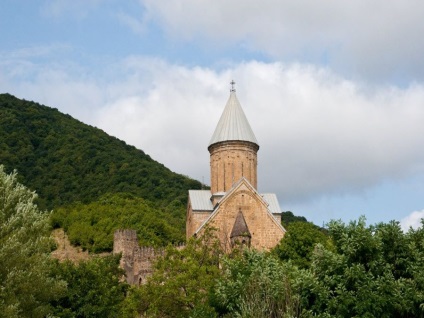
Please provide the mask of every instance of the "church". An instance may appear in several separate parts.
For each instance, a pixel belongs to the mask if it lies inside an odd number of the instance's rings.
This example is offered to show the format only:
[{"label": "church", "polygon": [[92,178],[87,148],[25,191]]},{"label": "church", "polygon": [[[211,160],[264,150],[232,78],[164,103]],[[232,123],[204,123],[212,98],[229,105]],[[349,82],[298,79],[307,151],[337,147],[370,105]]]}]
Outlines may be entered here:
[{"label": "church", "polygon": [[[186,238],[200,237],[208,227],[217,229],[216,233],[225,252],[229,252],[235,247],[245,246],[260,250],[269,250],[278,244],[285,234],[285,230],[281,224],[281,210],[276,195],[272,193],[258,193],[257,188],[257,153],[259,149],[259,145],[236,96],[233,81],[229,98],[209,144],[211,180],[210,190],[189,190],[186,225]],[[114,232],[113,254],[122,254],[120,265],[125,271],[128,284],[145,284],[147,277],[153,272],[152,261],[164,253],[163,249],[157,249],[139,246],[136,230],[122,229]]]},{"label": "church", "polygon": [[208,150],[210,154],[210,174],[211,181],[210,190],[189,190],[186,225],[186,238],[201,236],[207,227],[215,228],[219,239],[224,250],[229,251],[236,246],[242,245],[260,250],[269,250],[278,244],[285,234],[285,230],[281,224],[281,209],[275,193],[258,193],[257,188],[257,153],[259,149],[259,145],[239,102],[234,87],[233,80],[229,98],[220,119],[209,143]]}]

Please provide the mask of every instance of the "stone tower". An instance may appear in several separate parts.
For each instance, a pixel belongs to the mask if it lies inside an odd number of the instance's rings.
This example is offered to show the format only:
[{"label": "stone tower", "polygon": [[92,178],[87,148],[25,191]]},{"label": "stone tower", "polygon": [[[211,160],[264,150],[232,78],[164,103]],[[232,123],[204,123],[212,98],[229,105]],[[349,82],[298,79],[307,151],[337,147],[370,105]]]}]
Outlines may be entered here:
[{"label": "stone tower", "polygon": [[230,96],[213,135],[208,148],[210,155],[211,187],[211,191],[214,198],[214,204],[225,193],[234,186],[235,183],[244,177],[256,190],[257,186],[257,152],[259,149],[259,145],[246,117],[236,96],[235,88],[231,88]]},{"label": "stone tower", "polygon": [[201,235],[207,226],[216,227],[218,237],[224,249],[229,251],[236,245],[244,245],[252,248],[269,250],[277,244],[284,237],[285,231],[281,224],[281,210],[276,195],[272,193],[257,193],[257,153],[259,149],[259,145],[239,102],[236,96],[233,80],[229,98],[209,144],[211,180],[211,190],[189,190],[189,197],[187,211],[186,232],[187,238]]}]

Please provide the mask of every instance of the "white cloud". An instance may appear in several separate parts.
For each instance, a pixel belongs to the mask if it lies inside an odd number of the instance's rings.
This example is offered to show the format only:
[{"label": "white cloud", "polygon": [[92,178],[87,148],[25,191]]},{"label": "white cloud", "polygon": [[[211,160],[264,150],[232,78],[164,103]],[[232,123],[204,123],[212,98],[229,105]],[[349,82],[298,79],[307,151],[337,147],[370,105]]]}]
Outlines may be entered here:
[{"label": "white cloud", "polygon": [[381,86],[366,90],[360,83],[344,79],[326,69],[303,64],[266,63],[252,61],[217,70],[200,67],[187,67],[168,63],[162,60],[134,56],[109,65],[108,70],[101,74],[71,65],[33,65],[31,78],[20,81],[10,65],[0,70],[0,84],[10,92],[22,98],[30,99],[52,106],[85,122],[99,127],[107,132],[136,146],[173,170],[209,182],[209,157],[207,145],[227,100],[230,80],[236,79],[237,94],[261,146],[259,153],[259,190],[276,192],[283,202],[298,202],[327,195],[345,193],[357,193],[387,180],[397,181],[423,171],[424,153],[422,138],[424,134],[424,85],[415,84],[403,89],[389,86]]},{"label": "white cloud", "polygon": [[411,226],[414,229],[418,229],[416,228],[422,227],[421,221],[424,217],[424,210],[420,210],[422,211],[415,211],[411,213],[411,214],[404,218],[400,221],[401,227],[404,232],[408,231]]},{"label": "white cloud", "polygon": [[[209,181],[209,171],[207,145],[228,97],[228,81],[236,78],[239,98],[261,145],[259,153],[259,185],[262,191],[274,191],[284,195],[285,200],[298,200],[330,193],[356,192],[385,180],[398,180],[423,170],[424,151],[420,145],[424,129],[422,123],[424,119],[424,87],[417,85],[402,89],[391,87],[381,87],[371,92],[363,90],[360,84],[339,77],[327,70],[305,65],[286,65],[279,63],[248,62],[218,72],[205,68],[188,68],[161,62],[134,58],[130,63],[133,76],[122,83],[122,87],[133,88],[132,93],[126,96],[118,97],[99,112],[98,125],[107,131],[138,146],[172,169],[199,179],[203,176]],[[137,87],[143,87],[143,92],[137,93]]]},{"label": "white cloud", "polygon": [[424,61],[422,57],[424,50],[424,43],[421,39],[424,32],[424,2],[416,0],[411,2],[379,0],[371,2],[364,0],[339,1],[287,0],[283,1],[275,0],[262,1],[250,0],[219,1],[175,0],[165,1],[141,0],[145,12],[142,18],[157,22],[175,41],[196,41],[211,47],[242,44],[278,59],[298,60],[330,65],[334,68],[347,74],[364,76],[385,81],[394,80],[412,80],[416,78],[424,79]]}]

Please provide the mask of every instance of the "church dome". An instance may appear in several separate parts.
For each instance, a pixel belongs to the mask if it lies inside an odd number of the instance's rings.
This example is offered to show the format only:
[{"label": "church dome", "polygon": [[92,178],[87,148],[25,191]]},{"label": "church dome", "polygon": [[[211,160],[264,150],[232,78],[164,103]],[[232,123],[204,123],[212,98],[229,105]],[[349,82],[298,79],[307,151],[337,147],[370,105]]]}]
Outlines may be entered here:
[{"label": "church dome", "polygon": [[224,110],[218,123],[214,133],[210,141],[209,146],[216,143],[227,141],[246,141],[251,142],[258,145],[256,138],[244,113],[242,108],[236,96],[235,90],[232,89],[228,100]]}]

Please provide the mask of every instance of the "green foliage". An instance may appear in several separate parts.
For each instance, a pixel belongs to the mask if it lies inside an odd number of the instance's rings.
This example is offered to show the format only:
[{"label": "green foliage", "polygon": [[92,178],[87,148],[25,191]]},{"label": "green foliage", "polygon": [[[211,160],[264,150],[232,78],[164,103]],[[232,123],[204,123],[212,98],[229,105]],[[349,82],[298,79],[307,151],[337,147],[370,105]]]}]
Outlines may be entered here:
[{"label": "green foliage", "polygon": [[286,261],[291,260],[293,263],[301,268],[308,268],[310,265],[312,254],[316,244],[320,243],[327,248],[331,248],[331,240],[319,227],[309,222],[291,222],[287,227],[287,232],[285,236],[274,249],[273,252],[282,260]]},{"label": "green foliage", "polygon": [[121,306],[128,288],[127,284],[120,282],[123,272],[119,267],[119,256],[108,256],[106,257],[98,257],[81,263],[76,265],[69,261],[62,263],[57,263],[57,275],[66,281],[68,286],[66,295],[53,303],[55,309],[54,315],[58,317],[75,318],[82,317],[121,317]]},{"label": "green foliage", "polygon": [[[188,189],[200,189],[201,185],[199,182],[172,172],[161,164],[153,160],[142,151],[126,144],[122,141],[108,135],[101,130],[84,124],[67,115],[62,114],[58,110],[27,101],[18,99],[8,94],[0,94],[0,162],[9,170],[18,169],[20,181],[39,193],[38,206],[50,209],[76,202],[89,203],[107,193],[127,192],[148,200],[161,207],[165,207],[176,201],[185,206]],[[179,217],[183,217],[185,212],[184,207],[178,210]]]},{"label": "green foliage", "polygon": [[4,172],[4,168],[0,164],[0,312],[2,317],[44,317],[51,312],[50,301],[61,295],[65,288],[64,282],[54,277],[51,272],[52,264],[49,254],[53,245],[49,237],[50,233],[48,221],[49,214],[38,209],[34,202],[37,195],[18,182],[16,172],[8,175]]},{"label": "green foliage", "polygon": [[226,258],[223,263],[223,275],[219,278],[214,291],[214,304],[221,313],[229,317],[259,318],[276,317],[294,317],[300,315],[300,300],[298,295],[295,291],[295,277],[299,278],[303,275],[298,269],[289,263],[282,263],[276,258],[267,254],[249,250],[244,250],[241,257],[231,258]]},{"label": "green foliage", "polygon": [[308,222],[306,218],[302,216],[297,216],[292,213],[294,212],[288,211],[284,212],[283,212],[281,216],[281,222],[284,227],[287,227],[290,223],[297,222]]},{"label": "green foliage", "polygon": [[164,256],[159,258],[155,266],[155,270],[152,276],[148,279],[147,284],[141,287],[140,296],[140,306],[137,311],[141,314],[145,314],[149,317],[215,317],[216,315],[212,307],[210,307],[208,302],[209,296],[209,291],[219,274],[219,260],[222,253],[220,248],[219,241],[215,239],[213,233],[208,231],[201,239],[193,239],[189,240],[185,248],[179,249],[169,246],[166,250]]},{"label": "green foliage", "polygon": [[112,251],[113,245],[113,235],[116,229],[130,228],[136,230],[141,245],[152,246],[165,246],[170,243],[174,243],[181,242],[185,240],[183,233],[184,224],[183,219],[177,217],[171,213],[155,207],[147,201],[129,194],[111,194],[102,196],[98,201],[87,204],[78,203],[71,206],[60,208],[52,214],[52,222],[55,227],[63,227],[67,232],[70,240],[72,244],[80,246],[92,252]]},{"label": "green foliage", "polygon": [[330,317],[424,317],[424,312],[422,306],[424,299],[423,277],[424,269],[423,261],[424,250],[414,242],[416,237],[423,238],[423,229],[403,234],[397,221],[386,224],[379,224],[375,226],[366,226],[364,218],[360,218],[358,222],[351,222],[347,225],[339,221],[332,221],[329,225],[329,231],[333,239],[335,250],[331,251],[320,246],[315,250],[312,260],[312,272],[316,281],[306,289],[310,293],[303,298],[312,312],[316,314],[325,314]]},{"label": "green foliage", "polygon": [[139,287],[140,286],[130,286],[127,291],[126,296],[124,300],[121,305],[121,316],[127,318],[133,318],[140,317],[139,311],[140,312],[141,312],[143,305],[141,301],[145,291],[144,289]]}]

